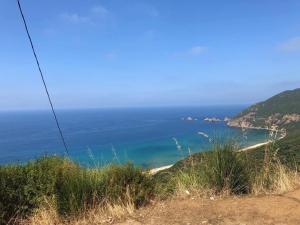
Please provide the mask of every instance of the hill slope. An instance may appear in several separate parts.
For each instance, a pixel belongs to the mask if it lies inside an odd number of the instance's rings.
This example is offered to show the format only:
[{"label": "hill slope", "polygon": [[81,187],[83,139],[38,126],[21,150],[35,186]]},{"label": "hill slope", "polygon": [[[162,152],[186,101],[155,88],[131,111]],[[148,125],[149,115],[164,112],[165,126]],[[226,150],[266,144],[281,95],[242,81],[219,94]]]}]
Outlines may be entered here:
[{"label": "hill slope", "polygon": [[287,128],[291,124],[296,122],[300,122],[300,88],[294,90],[286,91],[274,96],[267,100],[253,105],[243,111],[235,117],[228,121],[228,125],[233,127],[256,128],[263,128],[270,129],[275,126],[281,128]]},{"label": "hill slope", "polygon": [[[278,129],[286,131],[286,136],[282,139],[277,142],[279,149],[278,155],[285,161],[290,161],[297,162],[300,166],[300,88],[293,90],[285,91],[272,97],[266,101],[255,104],[246,109],[240,113],[235,117],[228,121],[228,125],[234,127],[251,128]],[[263,149],[258,150],[253,153],[262,155],[259,157],[263,157]]]}]

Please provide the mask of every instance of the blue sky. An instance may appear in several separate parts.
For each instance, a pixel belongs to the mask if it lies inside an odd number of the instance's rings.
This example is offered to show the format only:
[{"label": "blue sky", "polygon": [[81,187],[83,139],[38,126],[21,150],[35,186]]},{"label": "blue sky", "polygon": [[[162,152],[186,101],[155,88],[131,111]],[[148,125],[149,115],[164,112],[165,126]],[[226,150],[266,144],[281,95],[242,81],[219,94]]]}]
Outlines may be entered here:
[{"label": "blue sky", "polygon": [[[208,1],[192,0],[187,1],[171,0],[56,0],[47,1],[21,0],[23,7],[51,94],[57,108],[117,107],[140,106],[203,105],[226,104],[247,104],[257,102],[283,90],[300,87],[300,0],[253,0],[249,1],[235,0],[220,1],[212,0]],[[2,0],[0,10],[0,25],[2,29],[0,36],[0,109],[28,109],[47,108],[48,104],[17,8],[16,1]]]}]

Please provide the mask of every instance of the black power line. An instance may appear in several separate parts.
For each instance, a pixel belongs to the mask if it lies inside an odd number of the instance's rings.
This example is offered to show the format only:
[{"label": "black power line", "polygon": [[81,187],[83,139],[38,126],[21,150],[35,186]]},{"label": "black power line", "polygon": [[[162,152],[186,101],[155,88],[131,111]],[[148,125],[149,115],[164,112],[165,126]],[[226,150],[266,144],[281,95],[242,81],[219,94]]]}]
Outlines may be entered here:
[{"label": "black power line", "polygon": [[51,107],[54,118],[62,140],[65,149],[65,153],[68,155],[69,153],[67,145],[61,129],[59,123],[51,98],[51,97],[48,90],[40,65],[35,49],[30,35],[26,21],[23,13],[21,5],[19,0],[17,0],[19,10],[22,17],[23,22],[25,27],[28,38],[30,42],[31,48],[33,52],[38,68],[43,84]]}]

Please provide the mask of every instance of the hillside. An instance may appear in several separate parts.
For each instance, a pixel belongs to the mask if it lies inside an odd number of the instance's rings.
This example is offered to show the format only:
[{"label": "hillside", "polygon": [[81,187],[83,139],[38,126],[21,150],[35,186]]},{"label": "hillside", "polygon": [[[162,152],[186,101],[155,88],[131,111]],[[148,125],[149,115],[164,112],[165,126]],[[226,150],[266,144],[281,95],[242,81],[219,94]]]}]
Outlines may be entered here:
[{"label": "hillside", "polygon": [[272,97],[267,100],[253,105],[243,111],[235,117],[228,121],[228,125],[233,127],[254,128],[264,128],[268,129],[277,128],[283,128],[287,129],[292,126],[296,126],[293,124],[300,122],[300,88],[293,90],[285,91]]},{"label": "hillside", "polygon": [[[246,109],[230,120],[227,124],[232,127],[253,128],[276,129],[284,131],[286,137],[276,142],[278,149],[278,155],[283,162],[296,163],[300,166],[300,88],[293,90],[285,91],[274,96],[266,100],[266,101],[255,104]],[[257,158],[264,159],[264,147],[263,147],[251,152]]]}]

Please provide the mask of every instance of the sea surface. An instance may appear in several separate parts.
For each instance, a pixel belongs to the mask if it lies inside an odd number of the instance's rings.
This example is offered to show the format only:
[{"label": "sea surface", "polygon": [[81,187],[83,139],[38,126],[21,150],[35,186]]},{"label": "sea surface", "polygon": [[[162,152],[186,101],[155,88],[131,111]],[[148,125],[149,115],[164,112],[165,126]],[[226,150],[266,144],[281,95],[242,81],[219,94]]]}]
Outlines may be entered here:
[{"label": "sea surface", "polygon": [[[246,106],[211,106],[209,107],[184,107],[103,109],[75,110],[58,110],[57,113],[69,150],[70,157],[82,165],[91,167],[104,165],[110,163],[123,163],[129,161],[145,168],[152,168],[172,164],[191,153],[205,151],[211,148],[214,142],[222,143],[233,139],[243,147],[251,145],[266,140],[268,135],[265,130],[250,130],[243,132],[238,128],[230,128],[223,122],[208,123],[202,120],[206,117],[217,117],[222,119],[226,116],[234,116]],[[50,111],[7,111],[0,113],[0,164],[13,163],[22,163],[43,155],[64,155],[64,149],[54,120]],[[204,132],[208,137],[203,136],[197,132]],[[185,120],[188,117],[193,117],[192,121]]]}]

